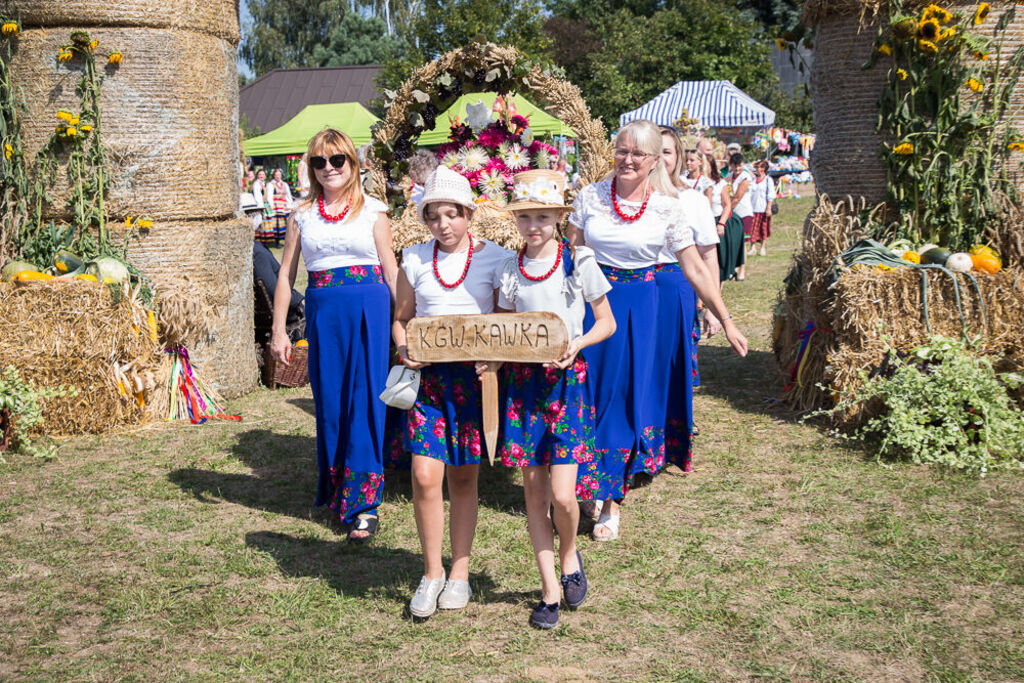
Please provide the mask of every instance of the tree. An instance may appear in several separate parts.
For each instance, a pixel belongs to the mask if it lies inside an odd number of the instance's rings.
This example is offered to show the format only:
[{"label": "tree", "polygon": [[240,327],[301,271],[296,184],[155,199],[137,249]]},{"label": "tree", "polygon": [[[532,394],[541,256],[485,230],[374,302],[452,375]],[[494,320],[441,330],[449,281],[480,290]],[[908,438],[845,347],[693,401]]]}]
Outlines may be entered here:
[{"label": "tree", "polygon": [[401,51],[401,41],[387,35],[386,23],[374,16],[364,17],[350,9],[350,0],[250,0],[249,9],[253,19],[253,30],[242,42],[240,52],[242,58],[258,76],[274,68],[381,63]]}]

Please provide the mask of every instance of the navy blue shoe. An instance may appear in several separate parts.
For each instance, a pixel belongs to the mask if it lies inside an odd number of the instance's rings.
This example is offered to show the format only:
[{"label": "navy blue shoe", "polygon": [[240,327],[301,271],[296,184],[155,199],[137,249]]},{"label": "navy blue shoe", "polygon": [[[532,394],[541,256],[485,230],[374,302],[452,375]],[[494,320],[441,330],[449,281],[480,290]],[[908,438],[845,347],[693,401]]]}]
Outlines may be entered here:
[{"label": "navy blue shoe", "polygon": [[570,575],[562,575],[560,580],[563,588],[563,596],[567,605],[570,609],[574,609],[578,607],[585,601],[588,591],[588,582],[584,571],[582,559],[578,550],[576,553],[579,565],[579,570]]},{"label": "navy blue shoe", "polygon": [[529,621],[530,625],[540,629],[552,629],[557,625],[559,612],[559,606],[558,602],[549,604],[541,600],[531,614]]}]

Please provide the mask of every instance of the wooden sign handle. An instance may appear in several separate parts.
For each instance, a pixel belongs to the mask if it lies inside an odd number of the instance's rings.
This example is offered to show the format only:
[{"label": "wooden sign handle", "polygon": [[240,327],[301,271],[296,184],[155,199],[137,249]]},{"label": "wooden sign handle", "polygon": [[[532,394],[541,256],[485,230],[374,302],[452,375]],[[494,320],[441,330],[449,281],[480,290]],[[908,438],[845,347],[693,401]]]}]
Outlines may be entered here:
[{"label": "wooden sign handle", "polygon": [[481,374],[482,393],[482,413],[485,442],[490,463],[493,467],[496,454],[497,443],[499,410],[498,401],[498,382],[496,370],[488,369]]}]

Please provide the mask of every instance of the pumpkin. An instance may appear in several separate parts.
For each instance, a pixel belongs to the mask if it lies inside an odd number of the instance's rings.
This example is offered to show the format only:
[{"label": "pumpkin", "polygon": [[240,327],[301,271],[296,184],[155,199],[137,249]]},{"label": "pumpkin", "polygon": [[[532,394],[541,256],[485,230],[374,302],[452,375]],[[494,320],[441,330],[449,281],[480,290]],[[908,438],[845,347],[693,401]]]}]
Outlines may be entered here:
[{"label": "pumpkin", "polygon": [[53,279],[55,277],[50,274],[32,270],[24,270],[14,275],[14,282],[21,284],[25,284],[33,282],[45,282]]},{"label": "pumpkin", "polygon": [[976,244],[969,250],[975,269],[981,272],[992,274],[998,273],[1002,267],[1001,259],[996,251],[987,245]]},{"label": "pumpkin", "polygon": [[936,247],[921,253],[921,259],[922,263],[930,264],[945,265],[952,252],[948,250],[940,247]]},{"label": "pumpkin", "polygon": [[949,256],[945,264],[950,271],[965,273],[971,270],[973,266],[972,256],[964,252],[959,252]]},{"label": "pumpkin", "polygon": [[902,258],[910,263],[919,264],[921,263],[921,257],[919,253],[915,251],[907,251],[902,254]]}]

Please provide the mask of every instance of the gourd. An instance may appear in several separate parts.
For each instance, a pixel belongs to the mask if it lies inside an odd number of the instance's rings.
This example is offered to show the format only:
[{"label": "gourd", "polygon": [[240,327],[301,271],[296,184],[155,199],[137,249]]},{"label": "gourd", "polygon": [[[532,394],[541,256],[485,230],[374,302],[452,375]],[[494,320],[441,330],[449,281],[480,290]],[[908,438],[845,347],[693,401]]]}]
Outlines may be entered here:
[{"label": "gourd", "polygon": [[99,257],[86,264],[86,273],[94,275],[99,280],[105,282],[109,281],[115,283],[126,282],[129,278],[129,273],[127,267],[123,262],[111,257]]},{"label": "gourd", "polygon": [[971,255],[965,252],[951,254],[946,261],[945,265],[950,271],[966,273],[972,269],[973,263]]},{"label": "gourd", "polygon": [[23,271],[36,271],[36,267],[35,265],[25,261],[11,261],[5,265],[0,273],[0,278],[3,281],[13,281],[16,275]]},{"label": "gourd", "polygon": [[949,250],[939,247],[935,247],[933,248],[921,253],[921,259],[922,263],[930,264],[945,265],[951,254]]},{"label": "gourd", "polygon": [[75,280],[81,281],[98,282],[98,279],[94,275],[86,273],[82,273],[75,276],[74,277]]},{"label": "gourd", "polygon": [[984,273],[993,274],[998,273],[1002,267],[1002,263],[998,254],[990,247],[983,245],[974,245],[969,252],[972,259],[974,269]]},{"label": "gourd", "polygon": [[902,254],[902,258],[910,263],[919,264],[921,263],[921,257],[919,253],[911,250],[912,251],[907,251]]},{"label": "gourd", "polygon": [[45,282],[53,279],[55,276],[50,274],[32,270],[22,270],[14,276],[14,282],[21,284],[25,284],[33,282]]},{"label": "gourd", "polygon": [[54,265],[57,271],[63,274],[70,273],[81,269],[84,264],[82,260],[76,255],[67,251],[59,251],[54,258]]}]

